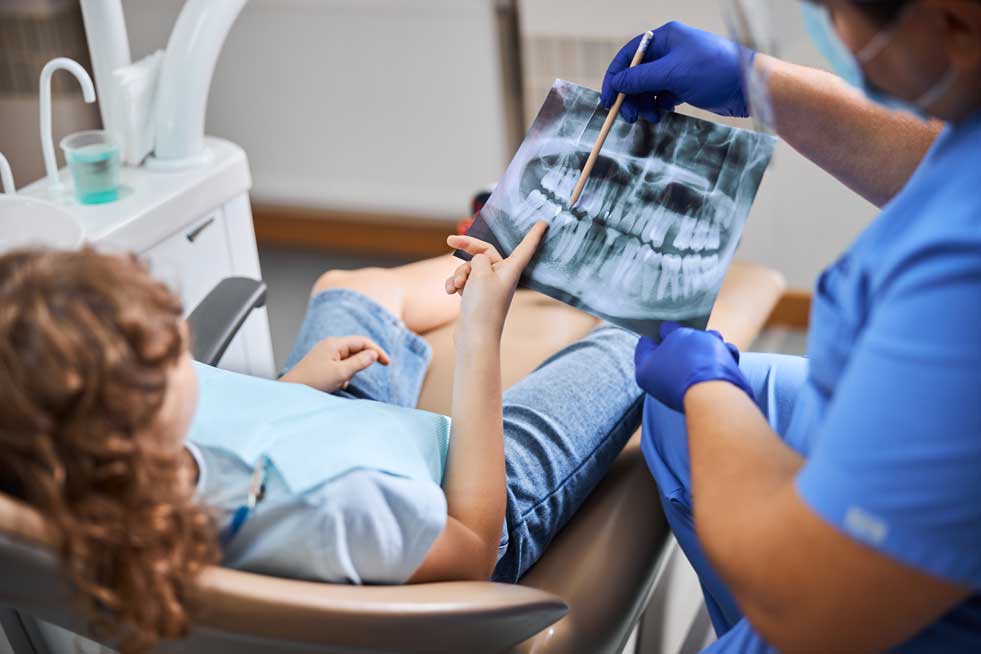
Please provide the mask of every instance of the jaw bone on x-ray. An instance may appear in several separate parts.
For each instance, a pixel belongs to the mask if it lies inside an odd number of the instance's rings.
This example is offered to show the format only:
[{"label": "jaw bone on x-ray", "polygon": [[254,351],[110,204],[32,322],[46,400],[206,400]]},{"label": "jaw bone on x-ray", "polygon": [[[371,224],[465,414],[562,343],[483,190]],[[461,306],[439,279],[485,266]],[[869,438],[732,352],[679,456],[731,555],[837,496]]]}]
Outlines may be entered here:
[{"label": "jaw bone on x-ray", "polygon": [[611,131],[579,202],[570,210],[568,200],[607,113],[595,91],[557,80],[520,148],[468,234],[491,243],[506,257],[535,222],[545,219],[551,224],[535,257],[523,275],[522,284],[636,332],[656,337],[661,321],[673,320],[704,329],[775,144],[771,136],[674,114],[666,114],[656,126],[641,120],[632,126],[619,118]]}]

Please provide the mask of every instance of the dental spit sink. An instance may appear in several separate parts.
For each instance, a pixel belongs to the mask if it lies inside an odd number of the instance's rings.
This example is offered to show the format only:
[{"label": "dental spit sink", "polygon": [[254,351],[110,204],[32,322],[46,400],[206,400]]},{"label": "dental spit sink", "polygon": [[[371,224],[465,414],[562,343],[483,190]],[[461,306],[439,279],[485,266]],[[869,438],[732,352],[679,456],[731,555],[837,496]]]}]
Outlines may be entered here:
[{"label": "dental spit sink", "polygon": [[35,246],[42,246],[60,249],[76,249],[84,242],[84,230],[77,220],[68,212],[45,201],[16,194],[0,194],[0,253],[20,247]]}]

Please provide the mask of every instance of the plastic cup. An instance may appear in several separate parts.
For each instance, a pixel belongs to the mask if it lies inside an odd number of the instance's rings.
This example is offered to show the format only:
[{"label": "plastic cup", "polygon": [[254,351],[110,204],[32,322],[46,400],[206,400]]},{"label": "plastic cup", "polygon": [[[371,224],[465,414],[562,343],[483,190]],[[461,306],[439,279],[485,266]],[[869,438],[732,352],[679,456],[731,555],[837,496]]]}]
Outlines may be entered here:
[{"label": "plastic cup", "polygon": [[108,132],[100,130],[90,130],[75,133],[63,138],[60,143],[73,179],[76,199],[83,204],[100,204],[118,200],[120,177],[120,162],[119,147]]}]

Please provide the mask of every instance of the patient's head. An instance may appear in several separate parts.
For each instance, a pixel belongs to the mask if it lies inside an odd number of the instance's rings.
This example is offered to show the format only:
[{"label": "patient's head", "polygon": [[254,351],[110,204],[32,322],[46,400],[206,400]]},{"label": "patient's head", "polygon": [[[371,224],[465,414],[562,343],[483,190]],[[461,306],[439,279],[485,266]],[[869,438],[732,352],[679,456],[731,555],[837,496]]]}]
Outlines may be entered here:
[{"label": "patient's head", "polygon": [[120,641],[124,650],[142,650],[158,639],[178,636],[188,627],[188,610],[195,575],[216,557],[214,529],[208,516],[192,502],[193,491],[181,445],[194,409],[196,389],[180,302],[132,257],[102,255],[90,250],[75,252],[24,250],[0,256],[0,390],[0,490],[13,494],[44,513],[59,544],[61,557],[95,628]]}]

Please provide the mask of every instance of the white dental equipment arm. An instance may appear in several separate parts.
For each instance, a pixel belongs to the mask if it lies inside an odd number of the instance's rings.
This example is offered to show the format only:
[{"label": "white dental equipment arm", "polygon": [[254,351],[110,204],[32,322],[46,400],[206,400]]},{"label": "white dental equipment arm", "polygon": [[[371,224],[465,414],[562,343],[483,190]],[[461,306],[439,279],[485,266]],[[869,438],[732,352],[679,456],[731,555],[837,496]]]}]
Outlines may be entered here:
[{"label": "white dental equipment arm", "polygon": [[213,71],[227,34],[247,0],[188,0],[181,11],[169,40],[160,75],[156,104],[156,134],[155,163],[168,167],[182,167],[198,163],[205,154],[204,129],[207,102]]},{"label": "white dental equipment arm", "polygon": [[[247,0],[187,0],[176,22],[168,42],[159,76],[155,104],[155,153],[147,163],[155,168],[178,169],[197,165],[207,160],[204,142],[204,129],[207,100],[214,68],[228,32]],[[114,104],[113,71],[130,64],[130,50],[121,0],[81,0],[87,38],[101,99],[104,128],[116,135],[122,131],[122,125],[110,109]]]},{"label": "white dental equipment arm", "polygon": [[112,109],[115,105],[112,71],[131,63],[130,49],[121,1],[99,0],[82,0],[81,7],[95,80],[100,100],[100,111],[104,129],[119,138],[121,129],[118,118],[112,117]]},{"label": "white dental equipment arm", "polygon": [[4,192],[8,194],[12,194],[16,192],[12,171],[8,161],[4,155],[0,152],[0,179],[2,181]]},{"label": "white dental equipment arm", "polygon": [[57,164],[52,137],[51,78],[56,70],[65,70],[73,74],[82,86],[84,102],[93,103],[96,99],[95,88],[91,79],[85,69],[76,62],[68,58],[60,57],[52,60],[46,64],[42,70],[40,81],[40,128],[43,153],[47,177],[53,189],[60,186]]}]

